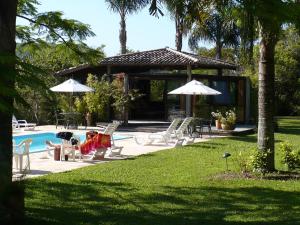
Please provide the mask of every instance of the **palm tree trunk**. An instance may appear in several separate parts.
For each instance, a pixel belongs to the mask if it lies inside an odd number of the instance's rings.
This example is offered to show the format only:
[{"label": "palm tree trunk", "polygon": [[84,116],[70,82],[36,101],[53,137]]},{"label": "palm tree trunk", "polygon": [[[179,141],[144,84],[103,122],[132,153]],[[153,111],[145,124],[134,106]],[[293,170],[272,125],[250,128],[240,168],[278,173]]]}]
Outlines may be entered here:
[{"label": "palm tree trunk", "polygon": [[215,58],[217,59],[221,59],[222,57],[222,45],[220,41],[217,41],[216,44],[216,54]]},{"label": "palm tree trunk", "polygon": [[176,35],[175,39],[176,49],[177,51],[181,51],[182,49],[182,45],[183,31],[183,27],[182,20],[178,14],[176,13],[175,25],[176,27]]},{"label": "palm tree trunk", "polygon": [[120,28],[119,37],[121,48],[121,54],[125,54],[127,50],[126,47],[127,38],[126,31],[126,27],[125,12],[122,11],[120,15],[121,19],[120,24]]},{"label": "palm tree trunk", "polygon": [[265,152],[270,151],[267,158],[266,165],[266,169],[269,171],[275,171],[274,160],[274,126],[273,122],[274,112],[274,80],[275,74],[274,57],[275,47],[277,40],[277,34],[273,32],[268,32],[261,27],[260,57],[259,64],[259,79],[258,102],[258,139],[257,141],[258,149]]},{"label": "palm tree trunk", "polygon": [[[221,59],[222,57],[222,47],[221,40],[217,40],[216,43],[216,57],[214,58],[218,59]],[[218,69],[217,71],[217,75],[220,76],[222,76],[222,69]]]},{"label": "palm tree trunk", "polygon": [[2,0],[0,2],[0,80],[1,87],[0,97],[1,101],[0,106],[0,179],[0,224],[21,224],[24,220],[24,190],[22,184],[18,182],[12,182],[12,127],[13,97],[14,85],[16,73],[15,68],[15,50],[16,46],[15,39],[15,30],[16,16],[17,0],[12,0],[8,1]]}]

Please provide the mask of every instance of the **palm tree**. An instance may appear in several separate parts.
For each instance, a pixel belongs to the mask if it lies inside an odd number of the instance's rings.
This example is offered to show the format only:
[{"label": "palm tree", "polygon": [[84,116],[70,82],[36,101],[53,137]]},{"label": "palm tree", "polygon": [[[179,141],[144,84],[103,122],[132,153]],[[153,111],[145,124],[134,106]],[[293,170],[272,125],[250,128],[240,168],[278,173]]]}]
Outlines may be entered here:
[{"label": "palm tree", "polygon": [[175,38],[175,43],[177,51],[181,51],[182,47],[182,43],[183,35],[185,35],[186,34],[187,22],[186,16],[188,7],[188,5],[187,1],[169,0],[164,0],[165,5],[166,5],[168,10],[170,13],[171,17],[175,22],[176,35]]},{"label": "palm tree", "polygon": [[126,15],[136,12],[144,7],[145,7],[148,2],[148,0],[105,0],[108,4],[110,9],[114,12],[120,13],[119,14],[121,19],[120,24],[119,38],[121,47],[121,54],[125,54],[126,52],[126,44],[127,40],[126,27]]},{"label": "palm tree", "polygon": [[[260,151],[264,152],[267,156],[262,169],[269,171],[274,171],[275,169],[274,157],[275,153],[274,142],[274,100],[275,62],[274,58],[275,52],[275,47],[280,35],[283,24],[295,24],[298,29],[300,28],[300,4],[299,0],[295,1],[277,0],[279,1],[267,0],[263,1],[259,0],[237,0],[237,6],[247,14],[251,16],[254,26],[259,32],[259,37],[260,41],[259,46],[260,50],[258,84],[258,129],[257,146]],[[253,36],[251,35],[248,41],[252,41]]]},{"label": "palm tree", "polygon": [[216,58],[221,60],[222,56],[222,47],[236,47],[239,42],[239,33],[236,25],[231,14],[231,11],[224,6],[221,8],[220,6],[219,9],[215,7],[208,12],[201,12],[207,15],[197,18],[191,30],[189,40],[189,45],[192,50],[198,47],[198,43],[200,40],[214,42],[216,46]]}]

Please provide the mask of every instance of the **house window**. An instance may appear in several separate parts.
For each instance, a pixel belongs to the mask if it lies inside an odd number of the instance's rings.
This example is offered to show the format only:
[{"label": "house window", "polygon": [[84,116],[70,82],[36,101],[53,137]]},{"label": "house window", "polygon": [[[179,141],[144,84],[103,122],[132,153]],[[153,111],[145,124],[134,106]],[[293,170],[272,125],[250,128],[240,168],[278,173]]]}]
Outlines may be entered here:
[{"label": "house window", "polygon": [[223,94],[213,96],[212,99],[214,104],[219,105],[235,105],[237,100],[237,86],[236,82],[232,81],[213,81],[211,87],[221,92]]}]

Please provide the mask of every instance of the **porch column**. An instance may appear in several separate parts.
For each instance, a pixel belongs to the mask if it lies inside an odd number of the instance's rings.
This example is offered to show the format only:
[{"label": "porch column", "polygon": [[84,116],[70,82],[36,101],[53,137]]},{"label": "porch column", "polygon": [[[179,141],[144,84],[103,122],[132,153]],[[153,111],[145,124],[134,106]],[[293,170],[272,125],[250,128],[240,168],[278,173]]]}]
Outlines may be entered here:
[{"label": "porch column", "polygon": [[[191,116],[191,97],[190,95],[186,95],[186,115],[187,117]],[[191,81],[192,77],[191,65],[187,65],[187,82]]]},{"label": "porch column", "polygon": [[[124,89],[124,94],[126,97],[127,99],[128,95],[129,87],[129,83],[128,74],[124,74],[124,84],[123,91]],[[125,106],[123,110],[123,121],[124,125],[127,125],[128,123],[128,106]]]}]

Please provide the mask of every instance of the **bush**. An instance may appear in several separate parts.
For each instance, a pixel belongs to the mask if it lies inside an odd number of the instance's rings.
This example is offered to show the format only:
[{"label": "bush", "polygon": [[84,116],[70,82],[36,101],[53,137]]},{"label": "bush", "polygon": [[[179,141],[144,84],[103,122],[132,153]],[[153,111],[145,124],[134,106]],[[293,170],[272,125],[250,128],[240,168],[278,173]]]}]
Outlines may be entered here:
[{"label": "bush", "polygon": [[245,156],[245,152],[244,151],[240,151],[236,158],[236,162],[241,173],[247,173],[251,171],[251,165],[249,161],[249,157]]},{"label": "bush", "polygon": [[300,152],[293,149],[291,144],[287,142],[285,142],[280,145],[280,150],[283,154],[281,162],[286,165],[289,171],[291,171],[299,167],[300,167]]},{"label": "bush", "polygon": [[250,166],[252,167],[253,171],[254,172],[258,172],[263,174],[263,175],[268,171],[267,166],[267,160],[269,153],[270,155],[270,150],[264,151],[260,151],[262,150],[255,149],[255,150],[251,156],[250,157]]}]

